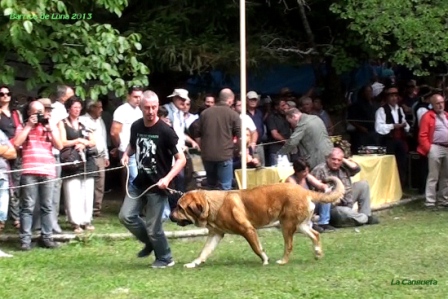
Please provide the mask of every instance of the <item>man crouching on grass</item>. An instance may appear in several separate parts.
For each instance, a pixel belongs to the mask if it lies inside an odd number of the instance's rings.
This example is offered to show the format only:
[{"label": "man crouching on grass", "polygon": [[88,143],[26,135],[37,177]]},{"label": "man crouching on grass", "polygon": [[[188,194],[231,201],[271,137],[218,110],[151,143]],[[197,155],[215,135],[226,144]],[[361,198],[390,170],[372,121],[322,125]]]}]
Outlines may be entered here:
[{"label": "man crouching on grass", "polygon": [[[127,165],[131,155],[135,154],[138,173],[136,178],[128,184],[128,190],[119,214],[120,221],[136,238],[146,245],[138,254],[138,257],[145,257],[150,255],[153,250],[156,258],[151,267],[155,268],[164,268],[173,266],[174,262],[169,245],[162,226],[162,217],[168,198],[168,186],[174,177],[184,168],[186,161],[183,151],[177,148],[178,138],[173,129],[158,117],[159,100],[157,95],[152,91],[144,91],[140,106],[144,117],[132,123],[130,135],[130,142],[121,160],[122,165]],[[146,203],[146,222],[139,216],[144,203]],[[146,189],[155,184],[156,185],[139,198],[134,199],[142,194]],[[171,168],[173,156],[176,161]]]}]

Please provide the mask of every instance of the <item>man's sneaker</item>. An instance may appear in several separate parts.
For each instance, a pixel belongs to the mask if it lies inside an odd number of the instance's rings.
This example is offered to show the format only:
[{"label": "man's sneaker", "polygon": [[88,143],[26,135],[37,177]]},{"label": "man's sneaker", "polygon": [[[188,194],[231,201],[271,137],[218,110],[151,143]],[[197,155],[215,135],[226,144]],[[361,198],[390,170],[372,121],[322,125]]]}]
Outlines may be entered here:
[{"label": "man's sneaker", "polygon": [[322,227],[317,224],[313,224],[312,227],[312,229],[318,232],[318,233],[322,233],[324,230]]},{"label": "man's sneaker", "polygon": [[151,266],[153,268],[165,268],[174,266],[175,264],[174,260],[167,261],[155,260]]},{"label": "man's sneaker", "polygon": [[145,245],[145,246],[142,250],[138,252],[137,257],[139,258],[143,258],[149,256],[152,252],[152,250],[151,245]]},{"label": "man's sneaker", "polygon": [[31,248],[31,244],[27,243],[22,243],[20,249],[22,251],[29,251],[33,248]]},{"label": "man's sneaker", "polygon": [[436,205],[432,203],[425,203],[425,205],[424,205],[426,210],[431,211],[436,211],[438,210]]},{"label": "man's sneaker", "polygon": [[54,249],[59,247],[59,244],[51,239],[39,239],[38,244],[40,247],[50,249]]},{"label": "man's sneaker", "polygon": [[337,230],[332,226],[328,224],[321,224],[320,226],[323,230],[323,232],[333,232]]},{"label": "man's sneaker", "polygon": [[373,215],[369,216],[368,215],[368,220],[367,224],[371,225],[378,224],[379,224],[379,221],[377,217]]}]

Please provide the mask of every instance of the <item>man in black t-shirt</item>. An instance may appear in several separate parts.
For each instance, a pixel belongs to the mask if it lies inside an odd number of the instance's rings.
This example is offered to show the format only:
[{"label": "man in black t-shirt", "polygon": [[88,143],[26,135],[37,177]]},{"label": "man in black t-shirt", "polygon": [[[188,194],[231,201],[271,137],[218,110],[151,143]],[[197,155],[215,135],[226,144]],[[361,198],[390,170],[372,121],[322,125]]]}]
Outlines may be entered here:
[{"label": "man in black t-shirt", "polygon": [[[121,163],[126,166],[131,155],[135,154],[138,172],[137,176],[128,186],[130,197],[126,195],[120,211],[119,218],[126,228],[139,240],[146,245],[138,254],[138,257],[147,257],[154,250],[156,259],[152,265],[153,268],[166,268],[174,265],[170,248],[162,227],[162,217],[168,198],[167,187],[173,179],[185,166],[186,160],[182,150],[177,148],[178,138],[174,130],[157,116],[159,105],[159,99],[153,91],[145,91],[140,103],[140,107],[143,113],[143,118],[134,122],[131,127],[130,142],[122,158]],[[146,204],[146,223],[138,216],[145,202]],[[156,185],[140,198],[134,199],[152,185]],[[173,166],[173,156],[176,161]]]}]

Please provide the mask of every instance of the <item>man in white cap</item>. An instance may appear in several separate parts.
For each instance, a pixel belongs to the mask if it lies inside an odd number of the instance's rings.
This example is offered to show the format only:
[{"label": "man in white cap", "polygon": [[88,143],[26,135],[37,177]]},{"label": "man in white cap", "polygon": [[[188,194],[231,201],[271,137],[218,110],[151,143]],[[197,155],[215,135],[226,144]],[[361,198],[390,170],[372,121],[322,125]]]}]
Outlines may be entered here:
[{"label": "man in white cap", "polygon": [[259,103],[260,97],[255,91],[249,91],[247,94],[247,113],[252,119],[257,129],[258,137],[256,144],[251,144],[252,147],[255,147],[255,151],[258,156],[261,166],[265,166],[265,158],[264,149],[262,145],[261,146],[262,140],[265,136],[264,114],[261,110],[257,108]]},{"label": "man in white cap", "polygon": [[[186,146],[185,145],[187,138],[185,131],[186,127],[184,115],[184,111],[186,107],[186,102],[190,100],[187,89],[174,89],[173,93],[167,97],[172,98],[172,102],[164,105],[168,112],[168,118],[170,121],[174,130],[179,138],[177,148],[185,150]],[[174,179],[175,189],[182,192],[185,192],[185,173],[183,168]],[[169,196],[170,206],[173,207],[177,202],[177,195],[172,195],[174,196]]]}]

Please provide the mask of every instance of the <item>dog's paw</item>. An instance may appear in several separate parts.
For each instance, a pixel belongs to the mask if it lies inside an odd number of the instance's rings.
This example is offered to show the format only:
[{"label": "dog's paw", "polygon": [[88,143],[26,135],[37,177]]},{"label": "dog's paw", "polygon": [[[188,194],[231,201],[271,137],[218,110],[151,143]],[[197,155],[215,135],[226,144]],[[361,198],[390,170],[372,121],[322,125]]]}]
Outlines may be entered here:
[{"label": "dog's paw", "polygon": [[317,260],[322,259],[324,255],[321,249],[317,250],[315,250],[315,259]]},{"label": "dog's paw", "polygon": [[286,261],[282,259],[281,260],[277,260],[276,263],[280,265],[284,265],[287,264],[287,261]]},{"label": "dog's paw", "polygon": [[191,263],[184,264],[184,267],[187,268],[194,268],[198,266],[199,265],[195,262],[191,262]]},{"label": "dog's paw", "polygon": [[262,259],[263,265],[268,265],[269,263],[269,259],[267,255],[265,255],[267,254],[263,252],[262,255]]}]

